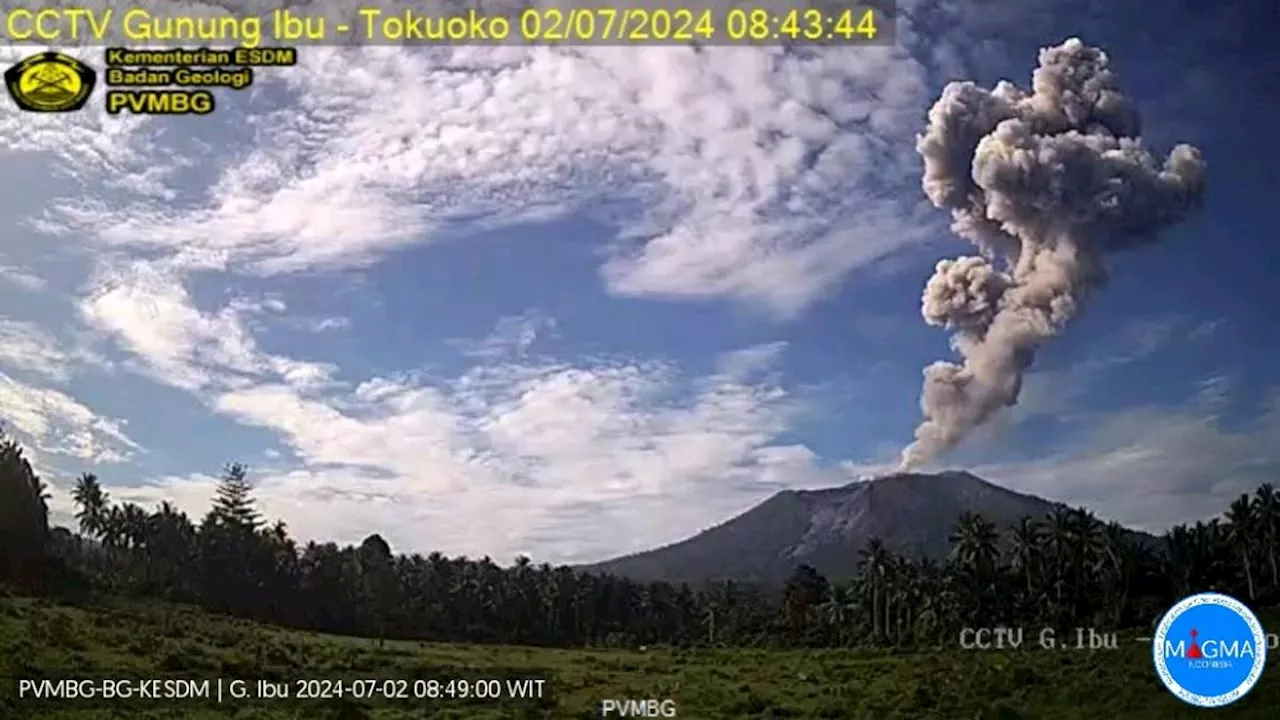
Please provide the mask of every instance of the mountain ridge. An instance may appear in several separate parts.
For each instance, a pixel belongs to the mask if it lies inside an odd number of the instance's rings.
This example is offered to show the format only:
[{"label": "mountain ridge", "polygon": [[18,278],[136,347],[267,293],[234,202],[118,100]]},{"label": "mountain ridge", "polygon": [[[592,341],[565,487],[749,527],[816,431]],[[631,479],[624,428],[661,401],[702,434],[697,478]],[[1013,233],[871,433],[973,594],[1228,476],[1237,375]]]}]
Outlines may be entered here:
[{"label": "mountain ridge", "polygon": [[782,581],[800,564],[809,564],[832,579],[847,577],[855,572],[858,552],[872,538],[880,538],[890,550],[913,556],[940,559],[946,555],[957,519],[964,512],[977,512],[993,522],[1002,531],[1025,516],[1041,517],[1064,503],[1010,490],[962,470],[949,470],[937,473],[901,473],[859,480],[839,487],[781,491],[740,514],[681,541],[584,566],[580,569],[646,580],[698,583],[714,580],[732,580],[775,584]]}]

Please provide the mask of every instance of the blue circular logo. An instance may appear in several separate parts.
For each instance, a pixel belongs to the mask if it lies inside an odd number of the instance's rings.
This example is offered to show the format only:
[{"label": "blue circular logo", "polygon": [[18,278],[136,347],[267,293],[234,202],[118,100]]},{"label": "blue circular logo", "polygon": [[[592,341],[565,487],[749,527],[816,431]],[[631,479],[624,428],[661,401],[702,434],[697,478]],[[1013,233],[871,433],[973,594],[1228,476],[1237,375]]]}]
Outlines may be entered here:
[{"label": "blue circular logo", "polygon": [[1184,702],[1200,707],[1221,707],[1237,701],[1250,691],[1258,681],[1264,669],[1267,647],[1264,630],[1252,611],[1236,599],[1218,593],[1202,593],[1185,598],[1170,609],[1161,620],[1153,639],[1153,658],[1156,671],[1169,691]]}]

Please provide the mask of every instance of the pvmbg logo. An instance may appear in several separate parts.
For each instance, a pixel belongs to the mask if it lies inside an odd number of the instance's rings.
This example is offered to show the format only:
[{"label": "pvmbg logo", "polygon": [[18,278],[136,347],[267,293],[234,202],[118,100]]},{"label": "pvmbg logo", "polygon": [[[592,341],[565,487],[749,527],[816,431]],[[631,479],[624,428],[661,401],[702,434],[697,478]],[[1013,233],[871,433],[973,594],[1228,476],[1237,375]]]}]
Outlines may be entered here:
[{"label": "pvmbg logo", "polygon": [[1153,659],[1157,673],[1170,692],[1185,702],[1200,707],[1221,707],[1237,701],[1251,690],[1262,674],[1265,664],[1267,642],[1263,628],[1252,611],[1236,599],[1218,593],[1203,593],[1185,598],[1170,609],[1161,620],[1153,639]]}]

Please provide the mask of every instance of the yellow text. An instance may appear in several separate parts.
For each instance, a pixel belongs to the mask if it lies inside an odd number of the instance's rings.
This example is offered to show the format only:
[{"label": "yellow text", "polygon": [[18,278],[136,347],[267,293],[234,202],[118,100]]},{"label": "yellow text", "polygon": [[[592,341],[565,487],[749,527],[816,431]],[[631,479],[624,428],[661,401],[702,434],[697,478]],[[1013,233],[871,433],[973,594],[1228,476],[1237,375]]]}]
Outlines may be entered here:
[{"label": "yellow text", "polygon": [[102,40],[108,35],[113,11],[109,9],[98,11],[80,8],[70,8],[34,10],[19,8],[8,12],[5,21],[5,31],[9,39],[19,41],[33,40],[55,44],[61,41]]}]

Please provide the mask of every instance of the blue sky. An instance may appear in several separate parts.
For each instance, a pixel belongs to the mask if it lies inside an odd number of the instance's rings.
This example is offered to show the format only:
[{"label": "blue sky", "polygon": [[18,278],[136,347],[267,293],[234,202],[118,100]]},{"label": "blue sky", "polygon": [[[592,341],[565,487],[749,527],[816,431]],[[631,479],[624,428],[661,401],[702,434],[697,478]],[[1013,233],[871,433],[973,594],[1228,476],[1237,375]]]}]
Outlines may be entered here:
[{"label": "blue sky", "polygon": [[1254,3],[1185,3],[1154,14],[1135,3],[982,3],[975,7],[906,2],[900,46],[785,54],[761,49],[605,49],[305,50],[299,68],[262,71],[253,90],[221,93],[215,116],[174,119],[107,117],[97,102],[77,116],[41,117],[1,109],[0,413],[53,487],[56,516],[66,522],[70,481],[82,470],[97,472],[115,498],[151,503],[165,498],[202,514],[218,469],[233,459],[251,465],[263,508],[302,537],[354,541],[376,530],[401,550],[571,562],[593,560],[684,538],[783,489],[838,485],[891,467],[919,420],[920,369],[950,355],[945,334],[920,319],[920,290],[938,259],[969,252],[923,195],[914,140],[946,80],[1028,83],[1038,48],[1075,36],[1105,48],[1144,116],[1145,138],[1161,156],[1177,141],[1197,144],[1210,165],[1206,208],[1153,247],[1114,258],[1112,283],[1038,359],[1019,404],[938,462],[1151,530],[1210,515],[1280,469],[1276,269],[1273,220],[1277,184],[1275,12]]}]

